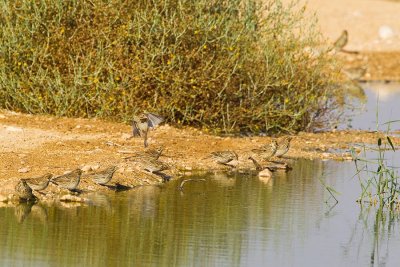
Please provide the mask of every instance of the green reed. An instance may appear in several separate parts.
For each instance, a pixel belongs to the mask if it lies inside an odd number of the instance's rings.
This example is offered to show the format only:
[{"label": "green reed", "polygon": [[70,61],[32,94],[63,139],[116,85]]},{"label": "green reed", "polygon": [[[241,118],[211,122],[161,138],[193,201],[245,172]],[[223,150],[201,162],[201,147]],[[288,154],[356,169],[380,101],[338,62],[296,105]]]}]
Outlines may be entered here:
[{"label": "green reed", "polygon": [[197,1],[181,0],[128,1],[118,0],[65,1],[57,0],[19,0],[0,2],[0,107],[35,114],[42,113],[64,116],[108,118],[121,121],[129,121],[134,113],[145,110],[161,113],[176,125],[188,125],[215,132],[293,132],[318,128],[341,112],[333,112],[340,107],[343,96],[341,86],[335,86],[339,73],[339,68],[334,56],[328,53],[329,47],[316,29],[316,20],[305,17],[305,7],[293,2],[285,7],[280,1],[270,0],[266,1],[244,0],[223,1],[219,0],[201,0]]},{"label": "green reed", "polygon": [[[387,151],[391,150],[396,153],[396,149],[389,135],[391,122],[389,122],[387,132],[381,137],[377,137],[377,148],[367,148],[364,144],[359,154],[353,148],[351,152],[353,156],[357,172],[356,173],[361,189],[361,194],[358,201],[362,203],[366,202],[374,205],[378,205],[380,209],[384,208],[388,208],[391,210],[399,208],[400,185],[398,181],[400,177],[399,177],[396,166],[391,166],[387,157]],[[375,152],[378,157],[371,159],[366,156],[367,150]]]}]

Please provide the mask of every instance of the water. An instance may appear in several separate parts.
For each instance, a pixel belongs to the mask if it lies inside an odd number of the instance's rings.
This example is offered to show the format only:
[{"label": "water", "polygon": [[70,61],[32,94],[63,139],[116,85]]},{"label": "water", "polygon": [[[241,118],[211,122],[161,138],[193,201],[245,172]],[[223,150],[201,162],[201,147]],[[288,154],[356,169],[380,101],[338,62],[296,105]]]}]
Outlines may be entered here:
[{"label": "water", "polygon": [[[33,206],[0,207],[0,266],[398,266],[400,262],[400,246],[399,219],[397,215],[384,214],[385,220],[376,218],[375,208],[362,207],[355,201],[360,193],[357,179],[351,178],[355,171],[353,163],[345,162],[300,160],[293,163],[293,170],[289,172],[276,172],[271,181],[259,180],[257,176],[219,173],[205,175],[206,182],[186,182],[183,193],[177,190],[180,180],[172,181],[160,187],[148,186],[124,192],[91,195],[92,205],[61,204],[51,205],[38,204]],[[337,206],[321,184],[320,179],[341,193]]]},{"label": "water", "polygon": [[[351,119],[338,127],[342,129],[349,128],[363,130],[377,130],[377,123],[380,130],[387,131],[387,125],[381,125],[384,123],[395,120],[400,120],[400,83],[396,82],[391,82],[387,83],[381,82],[370,82],[360,84],[365,93],[366,101],[359,110],[353,110],[348,113],[348,115],[352,115]],[[400,130],[400,123],[399,122],[391,124],[391,130]]]}]

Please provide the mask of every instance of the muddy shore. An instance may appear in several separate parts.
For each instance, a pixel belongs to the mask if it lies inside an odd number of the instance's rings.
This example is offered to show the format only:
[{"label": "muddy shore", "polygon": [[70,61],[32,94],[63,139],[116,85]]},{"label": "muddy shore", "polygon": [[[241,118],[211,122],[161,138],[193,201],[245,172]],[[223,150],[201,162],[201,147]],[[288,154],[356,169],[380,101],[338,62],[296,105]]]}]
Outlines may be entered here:
[{"label": "muddy shore", "polygon": [[[84,168],[88,174],[93,170],[99,170],[111,165],[117,165],[119,169],[110,184],[111,187],[119,184],[128,187],[159,184],[163,181],[157,176],[145,173],[139,170],[135,163],[123,159],[137,151],[143,151],[143,140],[139,138],[131,138],[131,126],[121,123],[117,123],[95,119],[86,119],[60,118],[44,115],[30,115],[1,110],[0,116],[0,196],[4,200],[14,192],[14,187],[20,178],[26,178],[33,177],[48,173],[59,175],[76,168]],[[165,124],[150,133],[150,147],[164,146],[165,150],[160,160],[170,165],[171,169],[164,172],[175,180],[183,174],[198,170],[211,171],[228,170],[228,167],[218,165],[209,159],[205,159],[210,152],[218,150],[235,150],[239,156],[239,170],[245,170],[254,169],[253,163],[247,159],[251,150],[271,141],[271,137],[220,137],[207,134],[193,128],[178,129]],[[337,131],[321,133],[300,133],[294,136],[288,156],[292,160],[298,158],[337,160],[351,160],[351,155],[346,151],[360,143],[375,144],[378,137],[383,134],[359,131]],[[107,191],[111,188],[100,186],[83,177],[79,187],[83,192]],[[55,196],[67,194],[51,184],[42,194],[35,194],[42,200],[54,199]],[[399,143],[399,138],[392,138],[395,144]]]}]

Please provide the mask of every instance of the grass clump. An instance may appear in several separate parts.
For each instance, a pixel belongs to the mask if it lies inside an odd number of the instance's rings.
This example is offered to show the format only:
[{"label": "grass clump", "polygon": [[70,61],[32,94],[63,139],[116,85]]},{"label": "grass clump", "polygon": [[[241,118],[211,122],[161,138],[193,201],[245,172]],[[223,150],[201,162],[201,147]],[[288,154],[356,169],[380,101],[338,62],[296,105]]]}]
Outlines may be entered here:
[{"label": "grass clump", "polygon": [[381,210],[387,208],[390,210],[396,210],[400,209],[400,187],[399,178],[397,167],[391,165],[387,155],[387,151],[396,152],[396,148],[392,140],[389,135],[389,126],[385,138],[379,137],[377,140],[377,148],[370,148],[377,157],[372,159],[367,157],[366,148],[367,147],[363,146],[363,156],[360,156],[361,152],[357,153],[353,148],[352,153],[357,171],[356,175],[359,181],[361,189],[361,194],[358,201],[361,203],[366,202],[372,205],[378,205]]},{"label": "grass clump", "polygon": [[314,48],[321,44],[322,38],[315,30],[314,21],[306,20],[304,16],[305,9],[293,4],[286,7],[279,1],[268,1],[264,6],[253,0],[212,1],[166,0],[138,0],[134,1],[112,0],[70,1],[52,0],[18,1],[5,1],[0,4],[0,64],[0,107],[31,113],[43,113],[61,116],[101,117],[125,121],[130,120],[133,114],[142,110],[157,112],[166,116],[170,122],[180,125],[189,125],[217,132],[294,132],[319,127],[330,118],[342,99],[339,87],[335,86],[338,71],[333,58],[323,48],[316,54]]}]

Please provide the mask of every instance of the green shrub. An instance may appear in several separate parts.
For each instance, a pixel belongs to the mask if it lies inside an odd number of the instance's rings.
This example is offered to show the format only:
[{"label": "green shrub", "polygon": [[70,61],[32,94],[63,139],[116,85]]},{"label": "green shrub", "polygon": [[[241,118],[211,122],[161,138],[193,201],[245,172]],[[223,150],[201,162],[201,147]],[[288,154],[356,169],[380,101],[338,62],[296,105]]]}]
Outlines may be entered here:
[{"label": "green shrub", "polygon": [[69,1],[55,0],[15,0],[0,3],[0,107],[31,113],[44,113],[66,116],[101,117],[129,121],[134,113],[146,110],[164,114],[169,121],[179,125],[189,125],[217,132],[293,132],[319,127],[331,116],[340,103],[340,88],[332,86],[337,79],[337,69],[334,59],[323,49],[317,54],[309,52],[322,44],[321,36],[315,31],[314,22],[304,18],[304,9],[294,4],[285,7],[278,1],[269,0],[263,7],[254,0],[197,0],[138,0],[134,1],[112,0]]}]

